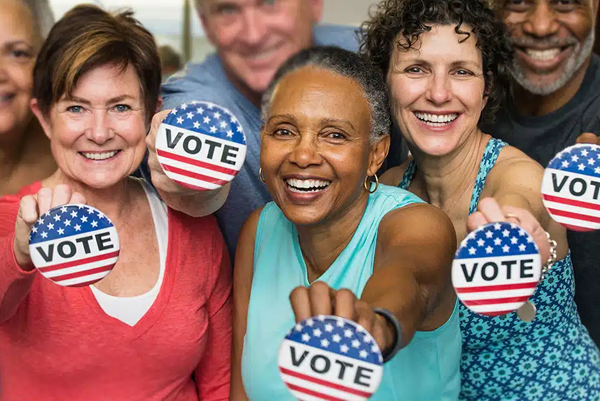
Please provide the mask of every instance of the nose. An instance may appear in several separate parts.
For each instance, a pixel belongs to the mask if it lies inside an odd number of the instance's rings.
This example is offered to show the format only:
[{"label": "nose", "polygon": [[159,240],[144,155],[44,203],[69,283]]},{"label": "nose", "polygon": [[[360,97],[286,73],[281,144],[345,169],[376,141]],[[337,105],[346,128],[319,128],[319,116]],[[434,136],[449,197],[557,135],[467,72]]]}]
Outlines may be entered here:
[{"label": "nose", "polygon": [[260,10],[255,9],[254,7],[251,7],[243,12],[243,29],[239,32],[242,32],[242,39],[248,46],[257,46],[263,43],[265,35],[267,31],[266,22],[261,14]]},{"label": "nose", "polygon": [[301,168],[307,168],[310,166],[320,164],[322,160],[320,154],[316,140],[316,138],[310,135],[303,135],[296,143],[293,150],[290,155],[289,161]]},{"label": "nose", "polygon": [[433,77],[429,85],[426,95],[429,101],[436,105],[442,105],[450,101],[452,97],[450,87],[450,79],[446,73],[436,73]]},{"label": "nose", "polygon": [[539,38],[546,37],[556,34],[559,28],[559,24],[554,11],[550,6],[547,1],[540,1],[535,4],[533,9],[529,12],[523,26],[523,30],[525,33]]},{"label": "nose", "polygon": [[86,131],[86,135],[88,139],[99,145],[103,145],[109,141],[115,136],[114,131],[111,126],[106,110],[93,110],[92,114],[92,118],[91,125]]}]

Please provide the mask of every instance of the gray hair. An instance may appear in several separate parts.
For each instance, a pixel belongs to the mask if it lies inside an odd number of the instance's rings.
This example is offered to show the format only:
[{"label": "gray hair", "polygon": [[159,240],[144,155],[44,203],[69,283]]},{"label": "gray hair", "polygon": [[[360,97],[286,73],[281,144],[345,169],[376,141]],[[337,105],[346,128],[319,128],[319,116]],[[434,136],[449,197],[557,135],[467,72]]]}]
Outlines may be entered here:
[{"label": "gray hair", "polygon": [[391,123],[389,109],[389,100],[387,86],[381,73],[367,58],[352,52],[331,46],[315,47],[304,50],[292,57],[280,67],[268,88],[263,95],[261,107],[262,111],[261,116],[264,125],[267,121],[270,111],[272,95],[279,82],[288,74],[308,66],[313,66],[353,80],[362,87],[365,98],[369,104],[371,111],[371,126],[370,139],[371,143],[376,143],[384,136],[390,134]]},{"label": "gray hair", "polygon": [[23,0],[23,3],[27,5],[31,11],[33,16],[33,20],[36,27],[42,39],[46,38],[55,21],[53,13],[48,0]]}]

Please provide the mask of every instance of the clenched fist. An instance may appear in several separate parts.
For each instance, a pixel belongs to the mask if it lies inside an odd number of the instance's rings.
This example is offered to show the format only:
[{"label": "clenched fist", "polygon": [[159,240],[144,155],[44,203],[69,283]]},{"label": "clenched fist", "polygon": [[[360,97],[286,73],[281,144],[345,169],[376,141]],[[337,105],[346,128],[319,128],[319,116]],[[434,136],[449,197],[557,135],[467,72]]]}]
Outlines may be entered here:
[{"label": "clenched fist", "polygon": [[14,250],[15,258],[20,267],[26,269],[31,269],[31,260],[29,250],[29,239],[31,228],[42,215],[55,207],[67,204],[87,204],[84,196],[76,192],[72,192],[71,188],[66,185],[59,185],[53,189],[49,188],[41,188],[36,195],[29,195],[22,198],[20,204],[17,219],[15,225],[15,231]]}]

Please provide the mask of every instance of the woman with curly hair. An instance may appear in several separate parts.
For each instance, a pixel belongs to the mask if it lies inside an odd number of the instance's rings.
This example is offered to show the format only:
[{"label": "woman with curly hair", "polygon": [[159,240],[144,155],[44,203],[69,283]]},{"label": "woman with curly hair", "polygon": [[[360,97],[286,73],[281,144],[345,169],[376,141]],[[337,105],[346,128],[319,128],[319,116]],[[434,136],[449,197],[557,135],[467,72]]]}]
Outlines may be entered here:
[{"label": "woman with curly hair", "polygon": [[[569,253],[565,230],[550,218],[543,206],[540,192],[543,169],[525,154],[482,132],[478,127],[481,121],[492,118],[499,105],[507,79],[505,72],[511,53],[504,26],[482,0],[384,0],[364,27],[362,50],[386,76],[391,96],[392,117],[407,143],[413,159],[387,172],[381,179],[383,183],[404,188],[443,210],[450,217],[459,240],[464,239],[469,232],[489,222],[504,221],[518,224],[533,236],[548,269],[527,306],[538,310],[532,321],[514,312],[491,317],[476,314],[460,304],[460,320],[463,341],[461,398],[471,400],[497,399],[524,400],[579,400],[600,398],[600,355],[579,318],[574,300],[573,268]],[[507,298],[506,311],[514,308]],[[514,297],[525,295],[516,290]]]}]

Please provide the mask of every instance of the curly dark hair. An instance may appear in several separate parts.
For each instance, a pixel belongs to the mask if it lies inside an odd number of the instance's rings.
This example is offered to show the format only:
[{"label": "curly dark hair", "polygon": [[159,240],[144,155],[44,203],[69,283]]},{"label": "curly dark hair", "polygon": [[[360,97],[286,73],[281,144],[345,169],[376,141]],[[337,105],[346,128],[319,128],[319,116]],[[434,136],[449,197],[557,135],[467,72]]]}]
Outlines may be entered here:
[{"label": "curly dark hair", "polygon": [[[464,40],[468,39],[472,32],[477,40],[477,46],[482,54],[485,85],[485,92],[489,99],[480,120],[484,122],[492,122],[497,111],[509,86],[508,68],[512,60],[512,50],[505,25],[496,16],[484,0],[382,0],[371,15],[370,19],[362,25],[360,50],[386,75],[389,67],[391,56],[395,46],[401,51],[406,51],[417,46],[420,35],[431,30],[432,25],[455,25],[455,32],[460,35],[464,35]],[[467,24],[471,31],[460,29]]]}]

